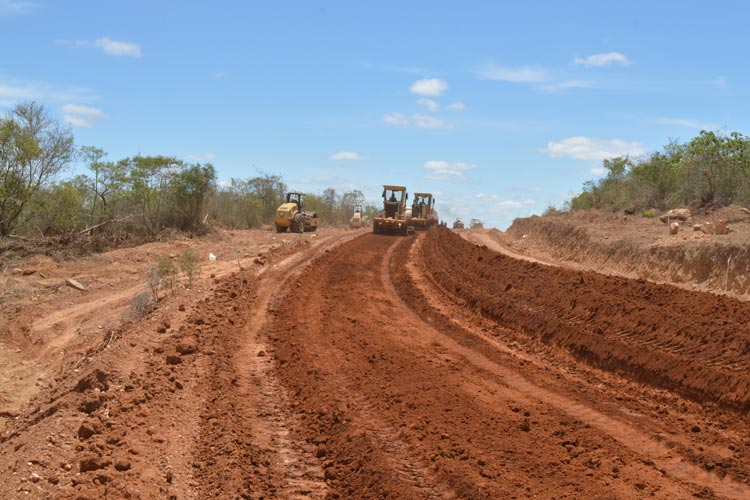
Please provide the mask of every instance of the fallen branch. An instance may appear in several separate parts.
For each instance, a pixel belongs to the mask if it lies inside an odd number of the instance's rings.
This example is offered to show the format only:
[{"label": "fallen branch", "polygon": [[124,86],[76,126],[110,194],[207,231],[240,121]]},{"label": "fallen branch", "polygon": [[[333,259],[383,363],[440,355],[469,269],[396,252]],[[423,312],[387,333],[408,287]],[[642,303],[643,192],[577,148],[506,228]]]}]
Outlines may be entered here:
[{"label": "fallen branch", "polygon": [[91,226],[82,230],[77,234],[83,235],[93,230],[103,226],[110,223],[118,222],[122,222],[127,220],[133,217],[133,214],[124,217],[119,219],[110,219],[101,223]]}]

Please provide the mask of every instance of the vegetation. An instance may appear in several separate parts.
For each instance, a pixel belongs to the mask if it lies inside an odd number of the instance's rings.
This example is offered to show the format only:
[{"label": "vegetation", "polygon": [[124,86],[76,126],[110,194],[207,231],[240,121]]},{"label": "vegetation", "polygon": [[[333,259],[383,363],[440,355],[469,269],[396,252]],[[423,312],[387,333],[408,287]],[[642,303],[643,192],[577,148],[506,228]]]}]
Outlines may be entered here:
[{"label": "vegetation", "polygon": [[[256,228],[272,223],[276,208],[282,203],[289,188],[281,176],[263,173],[244,179],[233,178],[227,183],[218,183],[215,167],[210,164],[188,163],[171,156],[134,156],[115,161],[108,160],[106,151],[93,146],[76,147],[71,131],[50,118],[42,104],[30,103],[16,106],[6,117],[0,119],[0,237],[11,234],[67,237],[82,233],[100,236],[137,235],[141,241],[157,239],[164,229],[175,229],[199,234],[212,224],[234,229]],[[304,209],[317,212],[323,224],[344,226],[348,224],[355,205],[365,202],[363,192],[356,190],[340,193],[329,187],[321,193],[306,193]],[[66,178],[62,173],[76,160],[85,166],[85,172]],[[373,215],[378,207],[366,206],[365,215]]]},{"label": "vegetation", "polygon": [[669,142],[662,150],[639,160],[623,157],[603,160],[603,165],[607,172],[606,176],[597,181],[588,181],[584,183],[582,192],[567,203],[567,209],[594,208],[609,210],[629,209],[643,212],[645,216],[653,215],[652,208],[664,210],[686,205],[716,205],[723,206],[733,203],[744,205],[750,204],[750,138],[735,132],[728,135],[721,135],[714,132],[701,131],[699,135],[686,143]]}]

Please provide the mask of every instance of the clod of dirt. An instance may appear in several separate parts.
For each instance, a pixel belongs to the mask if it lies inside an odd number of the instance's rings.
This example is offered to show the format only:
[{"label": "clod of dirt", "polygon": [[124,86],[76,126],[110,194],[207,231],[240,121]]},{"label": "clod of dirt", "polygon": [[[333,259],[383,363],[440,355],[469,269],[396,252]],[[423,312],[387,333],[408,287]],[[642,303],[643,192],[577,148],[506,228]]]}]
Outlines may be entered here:
[{"label": "clod of dirt", "polygon": [[89,454],[79,461],[79,468],[80,472],[86,472],[98,470],[105,468],[108,464],[102,458],[92,454]]},{"label": "clod of dirt", "polygon": [[93,395],[80,402],[78,406],[78,410],[84,413],[88,414],[92,414],[101,407],[106,400],[106,397],[102,395],[97,396]]},{"label": "clod of dirt", "polygon": [[188,355],[193,353],[197,351],[197,346],[196,341],[192,338],[188,337],[180,340],[176,347],[177,352],[181,355]]},{"label": "clod of dirt", "polygon": [[186,309],[184,304],[180,304],[178,307],[178,309],[180,312],[184,312]]},{"label": "clod of dirt", "polygon": [[99,426],[93,423],[83,422],[78,430],[78,437],[83,440],[87,439],[94,435],[99,433]]},{"label": "clod of dirt", "polygon": [[75,388],[75,392],[83,393],[88,392],[94,389],[98,389],[103,392],[107,391],[109,387],[110,375],[96,368],[93,372],[80,379]]},{"label": "clod of dirt", "polygon": [[131,469],[132,465],[131,462],[124,460],[119,460],[117,461],[116,461],[114,466],[117,471],[123,472]]},{"label": "clod of dirt", "polygon": [[180,356],[174,355],[168,355],[165,360],[167,364],[172,365],[176,365],[182,363],[182,358],[181,360]]}]

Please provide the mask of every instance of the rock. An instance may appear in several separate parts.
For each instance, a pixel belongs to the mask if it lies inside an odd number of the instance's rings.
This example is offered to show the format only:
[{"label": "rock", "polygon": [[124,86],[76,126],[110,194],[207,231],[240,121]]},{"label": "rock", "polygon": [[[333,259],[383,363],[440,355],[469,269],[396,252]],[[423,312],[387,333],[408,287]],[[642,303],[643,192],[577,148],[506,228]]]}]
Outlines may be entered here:
[{"label": "rock", "polygon": [[729,228],[728,228],[726,220],[722,219],[720,219],[716,222],[715,227],[715,234],[720,235],[725,235],[729,233]]},{"label": "rock", "polygon": [[178,356],[174,355],[168,355],[165,360],[167,364],[172,365],[176,365],[182,363],[182,359]]},{"label": "rock", "polygon": [[66,285],[81,291],[87,291],[87,288],[80,283],[74,279],[70,278],[69,278],[67,279],[66,280]]},{"label": "rock", "polygon": [[89,424],[85,422],[81,424],[78,430],[78,437],[83,440],[87,439],[94,435],[98,433],[98,429],[93,425]]},{"label": "rock", "polygon": [[674,220],[685,221],[689,219],[691,215],[689,209],[683,208],[678,209],[673,209],[668,211],[667,213],[660,216],[660,221],[664,223]]},{"label": "rock", "polygon": [[694,231],[700,231],[701,229],[701,224],[695,224],[692,226]]},{"label": "rock", "polygon": [[706,223],[701,224],[700,229],[703,233],[708,234],[715,234],[715,226],[713,223],[709,222],[704,222]]},{"label": "rock", "polygon": [[36,483],[40,481],[41,480],[41,476],[35,472],[33,472],[30,476],[30,478],[31,482]]},{"label": "rock", "polygon": [[680,226],[678,222],[671,222],[669,225],[669,230],[670,234],[674,235],[678,233]]},{"label": "rock", "polygon": [[114,466],[117,471],[123,472],[131,469],[132,465],[129,461],[125,460],[119,460],[117,461],[116,461]]},{"label": "rock", "polygon": [[191,337],[182,338],[178,343],[176,347],[177,352],[181,355],[188,355],[193,353],[197,351],[197,345],[195,340]]},{"label": "rock", "polygon": [[37,272],[37,270],[35,269],[25,269],[22,271],[22,275],[24,276],[28,276],[33,274]]},{"label": "rock", "polygon": [[88,455],[79,462],[79,468],[80,472],[85,472],[98,470],[105,468],[106,464],[100,457],[93,455]]}]

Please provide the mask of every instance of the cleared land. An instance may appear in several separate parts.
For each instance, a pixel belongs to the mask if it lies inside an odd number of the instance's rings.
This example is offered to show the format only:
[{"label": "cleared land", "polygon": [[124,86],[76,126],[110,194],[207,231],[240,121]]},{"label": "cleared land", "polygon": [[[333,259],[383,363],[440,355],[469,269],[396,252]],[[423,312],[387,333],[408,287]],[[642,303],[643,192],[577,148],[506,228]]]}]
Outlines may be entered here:
[{"label": "cleared land", "polygon": [[[89,280],[91,292],[65,291],[65,297],[43,297],[36,305],[20,295],[6,314],[7,352],[38,377],[12,380],[29,393],[8,407],[0,448],[0,493],[9,498],[479,498],[750,498],[750,426],[746,417],[749,401],[747,301],[645,281],[519,260],[467,241],[471,234],[436,228],[413,237],[389,237],[362,231],[323,231],[320,235],[285,237],[258,232],[238,233],[215,241],[188,242],[201,252],[220,246],[220,257],[191,290],[182,289],[162,300],[154,311],[133,324],[99,329],[97,323],[120,316],[141,283],[148,260],[145,247],[129,250],[129,257],[101,256],[100,278]],[[133,280],[104,278],[123,260],[133,265]],[[237,273],[236,249],[241,249],[242,281]],[[158,252],[176,252],[167,243]]]}]

